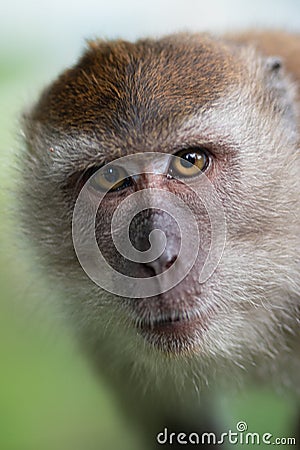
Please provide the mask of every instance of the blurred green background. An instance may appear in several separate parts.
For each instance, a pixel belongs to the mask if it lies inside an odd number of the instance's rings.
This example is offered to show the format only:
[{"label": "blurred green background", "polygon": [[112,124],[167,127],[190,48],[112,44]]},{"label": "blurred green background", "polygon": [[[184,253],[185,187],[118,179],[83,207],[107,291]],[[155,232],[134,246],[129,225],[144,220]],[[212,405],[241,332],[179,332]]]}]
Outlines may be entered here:
[{"label": "blurred green background", "polygon": [[[224,29],[255,25],[282,26],[300,30],[300,5],[298,0],[264,2],[214,1],[207,3],[190,0],[168,0],[161,4],[156,0],[150,3],[133,1],[95,2],[91,0],[75,4],[55,0],[49,5],[29,1],[11,2],[2,8],[0,23],[0,137],[1,186],[0,193],[0,443],[0,450],[67,450],[138,449],[142,448],[134,429],[119,413],[113,394],[102,380],[96,379],[84,357],[78,353],[71,331],[64,324],[54,304],[59,300],[44,284],[30,266],[29,255],[22,251],[23,241],[18,235],[17,214],[15,210],[13,188],[19,176],[14,169],[17,151],[20,146],[18,119],[21,110],[35,99],[43,85],[55,77],[59,70],[75,61],[83,47],[83,39],[97,35],[103,37],[124,36],[131,39],[144,34],[159,34],[178,29]],[[223,396],[219,405],[228,427],[234,429],[237,421],[247,421],[250,431],[270,432],[277,436],[293,436],[295,406],[293,399],[277,395],[273,392],[254,388],[242,394]]]}]

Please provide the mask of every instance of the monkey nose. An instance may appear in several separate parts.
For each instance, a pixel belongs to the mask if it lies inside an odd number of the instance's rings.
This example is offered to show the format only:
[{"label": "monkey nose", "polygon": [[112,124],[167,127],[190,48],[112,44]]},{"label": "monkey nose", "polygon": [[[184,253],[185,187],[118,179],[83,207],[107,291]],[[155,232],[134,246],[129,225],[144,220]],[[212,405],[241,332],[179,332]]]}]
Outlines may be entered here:
[{"label": "monkey nose", "polygon": [[178,225],[174,218],[164,211],[152,209],[148,209],[140,212],[132,221],[130,229],[130,238],[133,245],[136,249],[142,252],[146,252],[150,250],[149,258],[143,262],[140,263],[146,271],[152,276],[156,276],[168,270],[174,263],[179,255],[181,244],[180,230]]},{"label": "monkey nose", "polygon": [[172,249],[165,249],[165,250],[161,256],[153,261],[146,263],[145,264],[146,267],[153,271],[155,275],[158,275],[164,272],[170,268],[175,262],[177,258],[177,256],[176,252],[172,251],[170,250]]}]

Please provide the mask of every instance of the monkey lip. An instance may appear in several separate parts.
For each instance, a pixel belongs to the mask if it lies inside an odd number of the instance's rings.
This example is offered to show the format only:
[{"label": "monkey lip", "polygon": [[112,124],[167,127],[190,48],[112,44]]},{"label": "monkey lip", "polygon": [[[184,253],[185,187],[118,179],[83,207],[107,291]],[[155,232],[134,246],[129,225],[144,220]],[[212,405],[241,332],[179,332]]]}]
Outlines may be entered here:
[{"label": "monkey lip", "polygon": [[137,326],[138,331],[146,342],[154,349],[159,352],[171,356],[190,355],[197,351],[200,343],[201,335],[207,327],[205,317],[200,317],[197,315],[190,316],[185,315],[173,317],[158,318],[157,320],[139,322]]},{"label": "monkey lip", "polygon": [[178,326],[179,323],[184,323],[188,322],[188,318],[183,316],[183,317],[179,316],[173,317],[169,316],[171,317],[166,317],[157,319],[151,322],[149,322],[143,321],[141,324],[141,328],[144,329],[150,329],[152,330],[158,328],[171,327]]},{"label": "monkey lip", "polygon": [[194,334],[195,329],[201,329],[205,328],[205,320],[197,315],[178,315],[174,317],[170,316],[156,319],[151,321],[142,321],[139,325],[138,323],[138,328],[141,332],[144,337],[156,335],[157,336],[164,336],[169,335],[176,339],[177,338],[184,339],[188,340],[191,335]]}]

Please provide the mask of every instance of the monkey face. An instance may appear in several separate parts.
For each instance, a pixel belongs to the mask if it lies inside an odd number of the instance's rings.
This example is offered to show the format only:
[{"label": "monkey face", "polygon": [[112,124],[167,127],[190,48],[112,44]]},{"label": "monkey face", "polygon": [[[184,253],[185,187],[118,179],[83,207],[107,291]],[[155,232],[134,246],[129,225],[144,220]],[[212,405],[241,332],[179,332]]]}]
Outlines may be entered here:
[{"label": "monkey face", "polygon": [[[233,360],[237,362],[252,361],[259,355],[272,355],[276,347],[286,345],[286,330],[292,327],[298,307],[296,299],[299,295],[299,201],[299,158],[297,151],[298,130],[293,87],[276,66],[268,63],[251,49],[243,48],[202,35],[194,36],[179,35],[155,41],[93,43],[77,65],[63,73],[42,95],[38,103],[25,117],[27,152],[22,159],[24,179],[22,201],[24,222],[38,246],[49,271],[66,286],[85,328],[94,329],[95,339],[105,339],[103,330],[110,327],[117,336],[129,330],[137,347],[143,342],[156,351],[172,355],[195,354],[204,357]],[[94,212],[94,240],[110,267],[127,279],[123,292],[118,291],[116,277],[95,270],[94,261],[89,267],[98,286],[87,277],[76,257],[71,234],[74,209],[80,196],[84,200],[76,225],[81,244],[85,242],[86,216]],[[123,203],[127,206],[113,227],[120,246],[128,238],[135,252],[146,253],[152,248],[159,250],[163,233],[166,246],[150,260],[133,260],[119,251],[113,238],[112,224],[116,211]],[[122,157],[139,155],[140,163],[147,163],[147,153],[158,155],[158,163],[133,173],[118,163]],[[200,279],[205,262],[213,246],[222,253],[208,278]],[[168,212],[177,201],[186,206],[196,224],[194,229],[187,213],[179,226],[175,215]],[[145,192],[146,198],[143,208],[128,222],[126,214],[136,204],[133,195]],[[208,205],[214,205],[217,219],[213,228]],[[92,248],[88,246],[83,254],[87,265],[92,259]],[[212,189],[203,196],[205,186],[200,181],[206,179]],[[147,278],[152,288],[144,291],[135,286],[143,286]],[[226,222],[226,242],[223,246],[223,226]],[[182,261],[179,257],[182,246],[186,253]],[[184,211],[184,207],[176,206],[177,212]],[[86,184],[90,187],[83,195]]]},{"label": "monkey face", "polygon": [[[179,157],[167,154],[143,153],[115,160],[96,172],[86,183],[77,200],[73,217],[73,239],[78,258],[86,272],[101,288],[124,298],[117,301],[125,307],[134,327],[147,338],[160,335],[165,340],[166,334],[179,347],[190,340],[196,329],[191,323],[193,318],[199,322],[199,332],[206,324],[204,298],[199,309],[200,288],[215,269],[221,257],[225,240],[225,219],[222,205],[204,172],[210,165],[208,153],[201,148],[187,150]],[[211,243],[212,227],[215,237],[213,247]],[[200,168],[196,167],[197,158]]]}]

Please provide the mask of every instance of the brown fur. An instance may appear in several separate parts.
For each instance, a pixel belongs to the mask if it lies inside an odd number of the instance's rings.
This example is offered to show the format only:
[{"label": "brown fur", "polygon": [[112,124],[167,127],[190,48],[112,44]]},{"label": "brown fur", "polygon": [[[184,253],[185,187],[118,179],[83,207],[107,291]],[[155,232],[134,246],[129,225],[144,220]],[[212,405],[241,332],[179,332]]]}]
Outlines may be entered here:
[{"label": "brown fur", "polygon": [[[215,42],[204,36],[200,39],[196,36],[178,36],[157,41],[150,40],[140,41],[136,44],[121,41],[109,42],[94,42],[75,67],[66,71],[42,96],[32,115],[32,120],[65,132],[79,129],[86,134],[105,136],[105,140],[111,140],[125,155],[124,140],[131,142],[131,148],[144,146],[145,135],[151,135],[151,150],[163,144],[157,139],[160,133],[163,139],[167,131],[166,125],[173,129],[184,119],[195,114],[197,110],[214,101],[226,90],[230,90],[233,84],[242,77],[243,69],[242,64],[232,56],[231,48],[220,42]],[[175,54],[175,65],[173,59]]]}]

